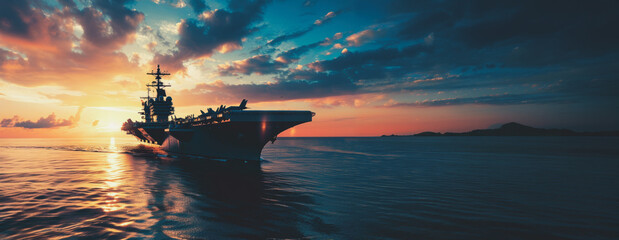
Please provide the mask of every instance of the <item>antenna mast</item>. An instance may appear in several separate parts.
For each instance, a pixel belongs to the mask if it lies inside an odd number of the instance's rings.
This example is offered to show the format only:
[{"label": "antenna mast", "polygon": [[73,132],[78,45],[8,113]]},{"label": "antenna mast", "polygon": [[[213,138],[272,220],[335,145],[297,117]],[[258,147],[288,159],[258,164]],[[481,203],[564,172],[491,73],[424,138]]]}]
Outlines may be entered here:
[{"label": "antenna mast", "polygon": [[170,85],[166,85],[161,82],[161,76],[170,75],[170,73],[166,71],[162,72],[161,73],[160,67],[161,66],[157,65],[157,71],[155,72],[151,71],[150,73],[147,73],[147,75],[154,75],[157,82],[153,81],[152,84],[148,84],[145,86],[152,87],[156,87],[158,90],[163,88],[166,87],[170,87]]}]

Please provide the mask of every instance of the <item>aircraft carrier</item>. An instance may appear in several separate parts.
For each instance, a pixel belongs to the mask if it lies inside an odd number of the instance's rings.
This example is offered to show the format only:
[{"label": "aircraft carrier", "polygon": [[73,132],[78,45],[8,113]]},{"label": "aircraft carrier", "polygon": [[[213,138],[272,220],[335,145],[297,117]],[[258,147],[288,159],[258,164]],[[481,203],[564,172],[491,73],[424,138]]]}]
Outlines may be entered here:
[{"label": "aircraft carrier", "polygon": [[[142,121],[135,121],[128,119],[120,128],[128,134],[134,135],[139,141],[160,145],[162,150],[172,154],[197,156],[220,160],[240,160],[246,162],[259,162],[262,150],[268,142],[275,142],[278,134],[296,125],[311,121],[315,114],[309,111],[255,110],[247,110],[247,100],[243,99],[239,106],[227,106],[222,105],[215,110],[208,108],[206,112],[200,110],[201,114],[197,115],[189,115],[183,118],[177,118],[174,114],[174,109],[171,97],[166,95],[165,87],[171,87],[161,81],[162,76],[171,75],[167,72],[162,72],[158,64],[156,72],[152,71],[147,75],[153,75],[156,80],[146,85],[149,91],[147,97],[142,97]],[[150,97],[150,88],[154,88],[156,96]]]}]

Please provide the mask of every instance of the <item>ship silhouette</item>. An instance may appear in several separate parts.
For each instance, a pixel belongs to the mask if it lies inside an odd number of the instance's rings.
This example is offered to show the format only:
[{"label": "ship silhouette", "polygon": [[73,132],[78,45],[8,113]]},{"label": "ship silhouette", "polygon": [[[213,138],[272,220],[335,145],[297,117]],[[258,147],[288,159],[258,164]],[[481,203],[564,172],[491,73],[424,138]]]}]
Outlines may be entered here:
[{"label": "ship silhouette", "polygon": [[[139,141],[160,145],[163,151],[173,154],[204,157],[221,160],[240,160],[244,162],[259,162],[262,150],[268,142],[275,142],[278,134],[296,125],[311,121],[315,113],[307,111],[257,110],[247,110],[247,100],[243,99],[239,105],[226,107],[222,105],[215,110],[208,108],[206,112],[200,110],[201,114],[197,116],[191,115],[181,118],[175,118],[172,97],[166,95],[165,87],[171,87],[161,81],[162,76],[171,75],[167,72],[162,72],[158,64],[156,72],[152,71],[147,75],[153,75],[156,80],[146,85],[149,91],[147,97],[142,97],[142,107],[143,111],[139,112],[142,116],[143,121],[134,121],[129,119],[122,125],[121,130],[136,137]],[[150,97],[150,88],[155,88],[156,97]]]}]

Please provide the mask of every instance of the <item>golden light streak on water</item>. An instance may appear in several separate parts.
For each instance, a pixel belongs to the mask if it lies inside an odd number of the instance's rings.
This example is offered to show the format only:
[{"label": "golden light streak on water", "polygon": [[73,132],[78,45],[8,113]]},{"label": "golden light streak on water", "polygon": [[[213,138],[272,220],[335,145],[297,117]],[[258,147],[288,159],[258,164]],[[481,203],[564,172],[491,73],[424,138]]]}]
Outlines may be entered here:
[{"label": "golden light streak on water", "polygon": [[115,139],[113,136],[110,140],[109,150],[112,152],[107,154],[107,161],[108,165],[106,169],[106,177],[104,189],[107,193],[106,194],[107,198],[102,208],[106,212],[116,211],[125,207],[118,201],[118,188],[122,182],[122,178],[121,176],[123,169],[122,163],[120,159],[120,155],[116,146]]}]

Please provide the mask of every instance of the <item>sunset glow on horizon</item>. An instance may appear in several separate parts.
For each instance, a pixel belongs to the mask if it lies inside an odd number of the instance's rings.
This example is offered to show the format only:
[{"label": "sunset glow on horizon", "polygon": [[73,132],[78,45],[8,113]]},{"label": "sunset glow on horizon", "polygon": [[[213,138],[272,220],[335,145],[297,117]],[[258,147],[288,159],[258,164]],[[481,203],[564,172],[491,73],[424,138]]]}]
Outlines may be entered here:
[{"label": "sunset glow on horizon", "polygon": [[300,125],[284,132],[279,136],[379,136],[385,134],[412,134],[426,131],[457,132],[490,127],[500,123],[516,122],[537,127],[573,129],[579,131],[616,130],[619,119],[618,68],[618,34],[609,28],[619,22],[619,17],[613,13],[617,3],[566,4],[558,7],[548,3],[495,3],[483,7],[458,1],[367,1],[360,5],[357,1],[177,0],[114,1],[110,0],[75,1],[69,0],[47,0],[43,1],[3,1],[0,6],[0,138],[125,137],[119,128],[126,119],[140,120],[140,97],[148,95],[145,86],[154,79],[147,74],[159,65],[172,74],[163,78],[173,99],[177,118],[222,105],[237,105],[246,98],[250,110],[308,110],[317,113],[312,122]]}]

